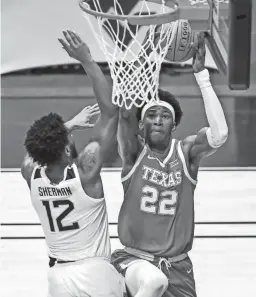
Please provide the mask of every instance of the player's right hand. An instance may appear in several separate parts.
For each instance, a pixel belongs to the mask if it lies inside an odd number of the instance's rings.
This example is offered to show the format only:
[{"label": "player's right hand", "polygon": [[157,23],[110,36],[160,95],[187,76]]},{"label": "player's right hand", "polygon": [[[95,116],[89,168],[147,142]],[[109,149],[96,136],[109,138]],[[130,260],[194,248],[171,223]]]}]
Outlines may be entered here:
[{"label": "player's right hand", "polygon": [[65,30],[67,31],[63,31],[64,38],[65,40],[61,39],[63,38],[58,38],[58,39],[61,44],[63,49],[67,52],[69,56],[77,60],[82,63],[92,59],[89,48],[86,44],[79,36],[79,35],[74,32],[70,30]]},{"label": "player's right hand", "polygon": [[80,130],[94,127],[94,126],[99,114],[100,114],[100,110],[98,104],[94,104],[93,106],[87,106],[83,109],[71,120],[73,125],[74,129],[78,129]]},{"label": "player's right hand", "polygon": [[192,47],[194,47],[195,51],[195,54],[193,58],[192,66],[195,73],[201,72],[201,71],[205,69],[205,59],[206,55],[205,38],[205,33],[203,32],[197,33],[198,34],[197,41],[198,39],[198,43],[197,44],[193,44]]}]

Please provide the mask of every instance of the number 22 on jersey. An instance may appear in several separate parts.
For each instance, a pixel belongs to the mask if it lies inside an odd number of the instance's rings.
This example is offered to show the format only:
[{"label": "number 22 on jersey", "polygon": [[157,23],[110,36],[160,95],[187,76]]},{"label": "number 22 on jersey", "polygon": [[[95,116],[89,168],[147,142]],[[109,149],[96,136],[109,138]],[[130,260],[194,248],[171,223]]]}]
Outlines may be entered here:
[{"label": "number 22 on jersey", "polygon": [[169,190],[159,191],[155,187],[149,186],[148,185],[143,187],[142,192],[144,194],[141,198],[141,202],[140,209],[144,212],[155,214],[164,215],[175,215],[176,208],[175,207],[176,202],[177,204],[178,192],[175,190]]}]

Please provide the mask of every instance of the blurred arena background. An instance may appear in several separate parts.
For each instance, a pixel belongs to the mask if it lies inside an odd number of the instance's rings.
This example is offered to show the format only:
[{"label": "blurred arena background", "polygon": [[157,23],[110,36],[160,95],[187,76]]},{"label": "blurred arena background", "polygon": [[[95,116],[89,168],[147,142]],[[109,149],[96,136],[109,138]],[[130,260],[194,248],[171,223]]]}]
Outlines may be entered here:
[{"label": "blurred arena background", "polygon": [[[1,57],[1,208],[0,275],[1,279],[0,295],[4,297],[15,297],[46,296],[47,288],[46,272],[48,265],[47,253],[40,225],[30,202],[29,191],[20,174],[20,168],[25,152],[23,144],[26,131],[32,122],[39,117],[50,112],[57,112],[67,120],[79,111],[83,106],[94,104],[95,100],[90,82],[83,69],[61,49],[57,39],[64,29],[73,29],[88,43],[93,57],[99,64],[106,75],[111,80],[107,63],[75,0],[64,1],[38,0],[2,0]],[[252,296],[256,289],[255,257],[256,243],[256,80],[256,61],[252,59],[250,88],[245,91],[229,91],[227,78],[219,72],[210,51],[207,51],[206,65],[210,72],[212,83],[225,111],[230,133],[228,141],[217,153],[203,161],[195,196],[196,226],[195,243],[191,256],[193,260],[199,297],[229,297]],[[179,139],[197,131],[206,124],[206,118],[199,88],[196,84],[191,67],[191,60],[181,66],[165,62],[162,66],[160,77],[160,87],[173,93],[180,101],[184,116],[179,129],[174,136]],[[120,180],[120,168],[121,164],[116,147],[104,169],[102,175],[106,193],[113,250],[121,245],[117,237],[116,222],[122,199],[122,192]],[[74,137],[79,151],[90,139],[90,130],[75,133]],[[253,5],[253,23],[252,56],[256,55],[256,5]],[[183,0],[190,7],[194,1]],[[198,8],[198,19],[201,12]]]}]

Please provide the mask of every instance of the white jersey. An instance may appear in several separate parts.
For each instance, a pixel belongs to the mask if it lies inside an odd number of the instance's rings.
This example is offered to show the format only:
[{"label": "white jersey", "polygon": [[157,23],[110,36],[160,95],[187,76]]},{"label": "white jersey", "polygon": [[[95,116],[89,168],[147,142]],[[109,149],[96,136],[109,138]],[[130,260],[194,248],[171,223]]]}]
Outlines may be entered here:
[{"label": "white jersey", "polygon": [[72,166],[65,168],[63,180],[57,185],[52,184],[45,174],[45,168],[39,167],[35,168],[31,177],[31,199],[40,221],[44,232],[48,248],[49,256],[58,259],[66,261],[72,261],[94,257],[101,257],[110,258],[110,241],[108,229],[108,221],[106,207],[106,203],[104,198],[96,199],[89,197],[84,191],[80,179],[77,167],[74,163]]}]

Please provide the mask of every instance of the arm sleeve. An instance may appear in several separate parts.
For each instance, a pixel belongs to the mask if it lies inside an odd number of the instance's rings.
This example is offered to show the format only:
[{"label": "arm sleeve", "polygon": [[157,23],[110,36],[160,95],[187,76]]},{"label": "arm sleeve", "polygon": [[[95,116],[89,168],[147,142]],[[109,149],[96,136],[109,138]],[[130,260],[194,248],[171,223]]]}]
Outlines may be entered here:
[{"label": "arm sleeve", "polygon": [[209,128],[207,130],[206,135],[210,146],[214,148],[220,147],[226,140],[228,133],[228,129],[224,113],[222,107],[218,98],[215,92],[212,87],[208,70],[206,69],[198,73],[195,73],[195,77],[202,94],[203,99],[207,118],[209,124]]}]

